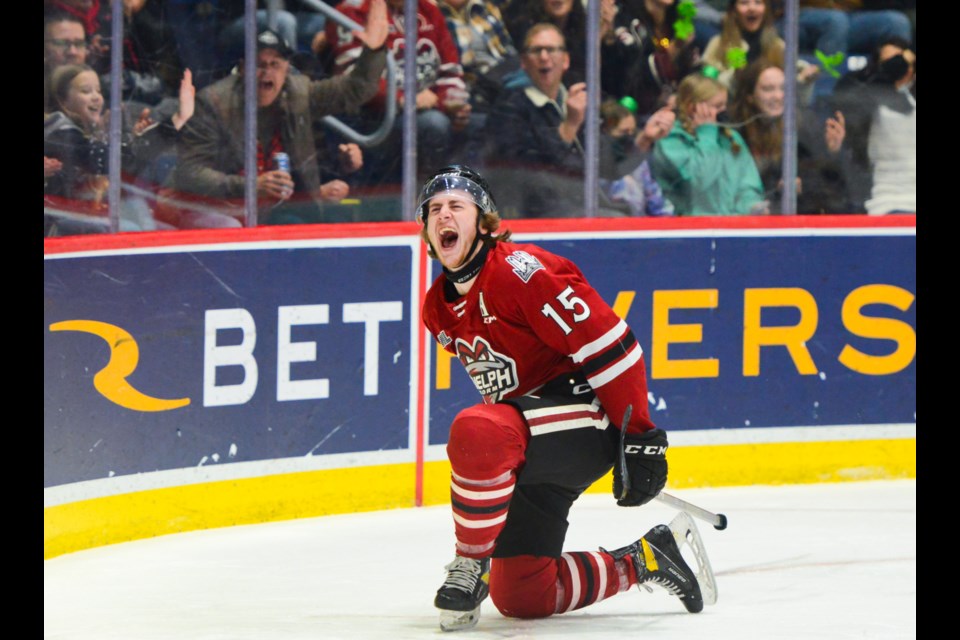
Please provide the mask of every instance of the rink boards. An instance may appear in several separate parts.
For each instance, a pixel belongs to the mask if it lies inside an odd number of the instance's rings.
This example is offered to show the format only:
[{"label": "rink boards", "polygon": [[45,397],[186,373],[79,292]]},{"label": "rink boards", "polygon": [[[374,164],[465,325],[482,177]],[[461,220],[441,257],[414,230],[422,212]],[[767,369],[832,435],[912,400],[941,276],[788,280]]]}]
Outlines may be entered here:
[{"label": "rink boards", "polygon": [[[451,418],[479,397],[460,365],[444,355],[419,326],[420,299],[438,271],[422,250],[413,223],[275,228],[219,232],[132,234],[44,241],[44,473],[45,557],[96,545],[193,529],[344,512],[440,503],[448,500],[448,473],[443,448]],[[670,433],[670,487],[916,477],[916,217],[850,217],[771,219],[510,221],[517,243],[532,242],[574,260],[597,290],[633,328],[648,360],[651,417]]]}]

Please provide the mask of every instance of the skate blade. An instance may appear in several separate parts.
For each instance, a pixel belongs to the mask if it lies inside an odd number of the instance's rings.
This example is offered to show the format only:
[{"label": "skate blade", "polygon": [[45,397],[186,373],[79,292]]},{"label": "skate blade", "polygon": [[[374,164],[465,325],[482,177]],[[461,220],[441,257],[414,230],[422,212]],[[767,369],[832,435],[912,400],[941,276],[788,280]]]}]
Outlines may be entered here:
[{"label": "skate blade", "polygon": [[480,617],[480,606],[475,609],[468,611],[440,610],[440,626],[443,631],[447,632],[465,630],[475,627]]},{"label": "skate blade", "polygon": [[690,547],[697,565],[696,576],[701,589],[701,593],[704,604],[714,605],[717,600],[717,587],[714,574],[704,545],[699,532],[692,518],[686,512],[680,511],[669,525],[679,549],[685,544]]}]

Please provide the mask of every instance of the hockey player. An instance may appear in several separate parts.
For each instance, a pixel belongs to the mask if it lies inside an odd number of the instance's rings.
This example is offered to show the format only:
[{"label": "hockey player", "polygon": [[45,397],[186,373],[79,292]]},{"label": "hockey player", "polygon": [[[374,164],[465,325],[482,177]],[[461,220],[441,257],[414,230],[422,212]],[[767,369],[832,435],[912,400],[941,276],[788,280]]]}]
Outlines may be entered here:
[{"label": "hockey player", "polygon": [[451,424],[446,451],[452,468],[451,496],[457,551],[435,599],[444,631],[471,628],[479,619],[480,605],[488,594],[502,615],[519,618],[540,618],[579,609],[643,583],[657,583],[678,597],[689,612],[701,612],[704,603],[697,577],[682,557],[672,528],[659,524],[634,543],[612,551],[563,552],[569,510],[575,500],[595,481],[614,469],[613,492],[619,506],[641,506],[663,490],[667,479],[667,434],[652,423],[647,407],[646,375],[642,349],[628,326],[593,289],[575,264],[535,245],[511,243],[509,231],[497,234],[501,221],[490,189],[483,177],[469,167],[454,164],[437,172],[422,186],[417,211],[428,252],[444,269],[427,293],[422,311],[423,323],[439,343],[462,362],[484,401],[460,412]]}]

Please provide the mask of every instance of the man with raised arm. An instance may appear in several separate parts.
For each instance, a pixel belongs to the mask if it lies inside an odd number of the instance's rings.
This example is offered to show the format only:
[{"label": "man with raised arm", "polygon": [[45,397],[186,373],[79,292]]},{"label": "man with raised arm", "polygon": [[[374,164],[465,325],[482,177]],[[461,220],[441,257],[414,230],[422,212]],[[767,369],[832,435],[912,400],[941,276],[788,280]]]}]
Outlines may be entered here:
[{"label": "man with raised arm", "polygon": [[[257,36],[256,89],[257,99],[257,190],[259,223],[317,221],[315,215],[297,212],[322,211],[324,202],[339,201],[348,195],[349,187],[343,179],[322,180],[314,127],[327,115],[355,112],[377,93],[380,76],[386,65],[387,18],[385,0],[372,0],[364,29],[354,33],[363,46],[352,72],[338,77],[315,80],[292,71],[290,60],[294,49],[278,33],[267,28]],[[244,108],[244,77],[239,73],[227,77],[203,89],[197,97],[196,113],[181,132],[174,186],[185,191],[219,200],[241,215],[245,187]],[[338,173],[345,174],[359,169],[362,162],[359,146],[351,143],[340,145]],[[290,169],[275,167],[271,163],[275,153],[285,153],[289,158]]]}]

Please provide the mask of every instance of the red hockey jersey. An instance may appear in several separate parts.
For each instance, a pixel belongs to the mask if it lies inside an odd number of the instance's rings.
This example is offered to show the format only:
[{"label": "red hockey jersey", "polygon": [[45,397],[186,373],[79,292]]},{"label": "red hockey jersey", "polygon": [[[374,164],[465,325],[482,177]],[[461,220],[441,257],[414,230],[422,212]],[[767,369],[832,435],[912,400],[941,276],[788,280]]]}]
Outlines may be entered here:
[{"label": "red hockey jersey", "polygon": [[[435,4],[429,0],[418,0],[417,16],[418,22],[415,38],[417,83],[418,91],[430,88],[437,96],[441,110],[453,104],[464,104],[469,101],[469,93],[465,83],[458,49],[450,33],[443,15]],[[326,25],[327,40],[332,49],[334,76],[350,72],[364,46],[350,30],[329,19]],[[404,11],[388,7],[389,30],[385,45],[396,63],[397,98],[403,95],[403,77],[405,48],[410,37],[404,24]],[[335,8],[361,25],[365,25],[369,11],[369,0],[343,0]],[[386,93],[385,70],[379,93],[368,103],[372,106],[384,107]]]},{"label": "red hockey jersey", "polygon": [[637,433],[655,428],[649,416],[644,353],[627,325],[598,294],[574,263],[534,245],[499,242],[492,250],[468,294],[449,301],[445,292],[453,288],[441,274],[429,289],[422,310],[423,323],[444,349],[459,358],[485,401],[489,403],[529,394],[533,395],[543,385],[561,375],[581,371],[592,387],[609,419],[618,426],[629,403],[633,406],[628,432]]}]

